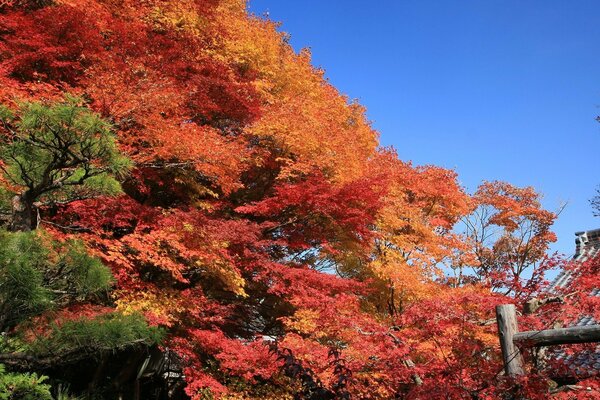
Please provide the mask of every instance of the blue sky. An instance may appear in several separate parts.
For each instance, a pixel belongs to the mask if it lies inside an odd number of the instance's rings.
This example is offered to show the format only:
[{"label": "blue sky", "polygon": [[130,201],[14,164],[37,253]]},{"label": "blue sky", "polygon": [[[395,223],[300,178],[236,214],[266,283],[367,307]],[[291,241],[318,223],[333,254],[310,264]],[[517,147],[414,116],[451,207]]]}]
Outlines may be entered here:
[{"label": "blue sky", "polygon": [[600,11],[597,1],[494,1],[402,1],[384,0],[369,2],[350,0],[249,0],[250,10],[259,16],[267,12],[270,19],[282,22],[281,30],[291,34],[291,43],[297,51],[305,46],[312,50],[314,64],[325,69],[327,78],[341,91],[367,107],[369,118],[381,135],[381,144],[394,146],[403,160],[411,160],[416,164],[434,164],[457,170],[463,186],[472,192],[482,180],[505,180],[520,186],[533,186],[544,195],[544,206],[553,210],[568,202],[555,227],[559,240],[552,249],[570,255],[574,250],[574,231],[600,228],[600,218],[593,218],[589,201],[600,182],[600,124],[594,120],[600,113]]}]

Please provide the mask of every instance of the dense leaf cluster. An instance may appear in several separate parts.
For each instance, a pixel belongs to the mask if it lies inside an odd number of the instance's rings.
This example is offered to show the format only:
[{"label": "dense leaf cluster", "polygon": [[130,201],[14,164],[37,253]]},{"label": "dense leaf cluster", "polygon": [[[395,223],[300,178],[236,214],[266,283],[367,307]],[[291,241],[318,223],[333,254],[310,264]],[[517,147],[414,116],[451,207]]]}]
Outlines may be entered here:
[{"label": "dense leaf cluster", "polygon": [[34,233],[10,233],[3,230],[0,234],[0,294],[0,330],[4,332],[13,328],[20,323],[49,310],[56,309],[75,301],[80,301],[100,296],[110,288],[112,277],[110,270],[97,259],[89,256],[81,242],[71,241],[64,243],[52,242],[52,238]]}]

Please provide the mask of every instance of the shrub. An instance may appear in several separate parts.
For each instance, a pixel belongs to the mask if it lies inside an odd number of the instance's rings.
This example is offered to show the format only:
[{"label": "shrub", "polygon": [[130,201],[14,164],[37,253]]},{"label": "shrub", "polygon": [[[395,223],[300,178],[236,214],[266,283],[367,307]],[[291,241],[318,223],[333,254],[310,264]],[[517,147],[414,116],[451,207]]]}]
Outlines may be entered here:
[{"label": "shrub", "polygon": [[0,400],[52,400],[50,389],[50,385],[43,383],[48,379],[44,376],[39,376],[34,373],[6,373],[4,365],[0,364]]}]

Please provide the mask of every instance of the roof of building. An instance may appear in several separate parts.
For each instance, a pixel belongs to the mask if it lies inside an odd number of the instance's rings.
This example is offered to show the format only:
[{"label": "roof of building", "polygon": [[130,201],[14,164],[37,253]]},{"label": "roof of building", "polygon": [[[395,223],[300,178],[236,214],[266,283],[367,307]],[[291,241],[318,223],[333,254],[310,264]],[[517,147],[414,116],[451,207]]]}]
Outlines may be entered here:
[{"label": "roof of building", "polygon": [[[580,377],[586,377],[600,375],[600,345],[595,350],[591,350],[580,352],[573,354],[568,354],[564,351],[560,350],[555,352],[555,359],[562,362],[567,366],[570,373]],[[577,232],[575,241],[576,245],[575,253],[573,257],[573,262],[582,263],[590,259],[600,256],[600,229],[596,229],[588,231]],[[550,291],[555,291],[558,289],[566,287],[573,278],[574,270],[563,270],[550,285]],[[573,323],[572,326],[583,326],[596,325],[598,322],[590,316],[583,315]],[[600,288],[596,288],[591,291],[590,295],[600,297]]]},{"label": "roof of building", "polygon": [[[576,245],[575,253],[572,260],[581,263],[600,255],[600,229],[594,229],[596,230],[584,231],[575,233],[576,237],[575,241]],[[563,288],[569,283],[573,276],[573,270],[563,270],[550,285],[550,291],[554,291],[559,288]],[[600,295],[600,288],[598,288],[593,291],[592,295]]]}]

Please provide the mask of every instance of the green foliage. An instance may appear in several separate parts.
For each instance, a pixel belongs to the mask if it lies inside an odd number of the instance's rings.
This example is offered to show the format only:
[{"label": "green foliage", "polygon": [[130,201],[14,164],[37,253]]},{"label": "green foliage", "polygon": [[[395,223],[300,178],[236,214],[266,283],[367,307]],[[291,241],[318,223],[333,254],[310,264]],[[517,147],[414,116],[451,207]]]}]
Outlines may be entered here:
[{"label": "green foliage", "polygon": [[49,250],[43,246],[36,235],[23,233],[16,233],[12,234],[2,231],[0,235],[0,314],[1,326],[10,327],[27,318],[43,311],[51,306],[51,292],[44,284],[44,271],[48,266]]},{"label": "green foliage", "polygon": [[159,328],[149,326],[143,317],[138,314],[125,315],[117,312],[99,316],[92,319],[83,318],[65,322],[56,326],[48,337],[40,339],[32,344],[32,352],[43,355],[51,350],[51,354],[66,354],[74,352],[88,352],[94,354],[100,351],[115,350],[136,344],[152,345],[161,341],[164,332]]},{"label": "green foliage", "polygon": [[125,173],[131,168],[131,161],[119,152],[110,124],[84,106],[80,98],[67,96],[64,102],[48,104],[40,102],[29,102],[21,104],[18,111],[14,113],[5,106],[0,106],[0,121],[7,133],[6,140],[0,148],[0,156],[4,163],[3,171],[6,178],[29,194],[30,200],[68,201],[74,198],[88,197],[106,194],[111,195],[120,193],[120,186],[116,178]]},{"label": "green foliage", "polygon": [[58,257],[55,265],[52,269],[55,273],[60,270],[60,276],[56,278],[54,285],[60,287],[63,291],[65,290],[75,297],[82,299],[99,293],[106,290],[110,287],[112,280],[112,275],[110,269],[103,265],[99,259],[89,256],[82,241],[71,240],[64,244],[55,242],[55,253]]},{"label": "green foliage", "polygon": [[1,186],[0,187],[0,210],[10,210],[12,206],[11,201],[12,203],[12,198],[14,195],[14,193],[11,193],[9,189],[5,187]]},{"label": "green foliage", "polygon": [[123,193],[120,183],[108,173],[103,173],[98,175],[87,178],[81,186],[76,186],[64,188],[63,195],[68,198],[86,198],[93,197],[99,194],[110,196],[116,196]]},{"label": "green foliage", "polygon": [[45,383],[46,377],[38,375],[34,373],[7,373],[4,366],[0,363],[0,400],[52,400],[50,389],[50,385]]},{"label": "green foliage", "polygon": [[98,260],[88,255],[82,242],[72,241],[61,243],[53,241],[42,232],[21,232],[11,233],[0,230],[0,329],[5,329],[64,302],[86,298],[108,289],[112,281],[111,271]]}]

